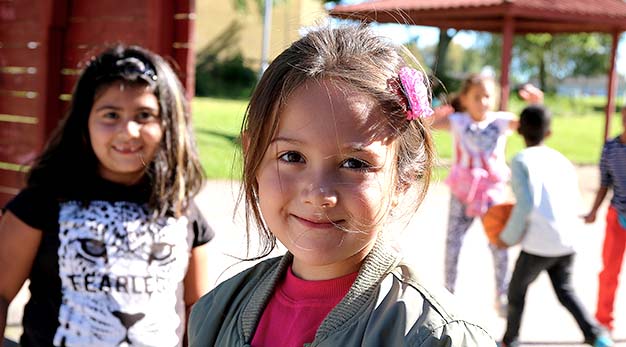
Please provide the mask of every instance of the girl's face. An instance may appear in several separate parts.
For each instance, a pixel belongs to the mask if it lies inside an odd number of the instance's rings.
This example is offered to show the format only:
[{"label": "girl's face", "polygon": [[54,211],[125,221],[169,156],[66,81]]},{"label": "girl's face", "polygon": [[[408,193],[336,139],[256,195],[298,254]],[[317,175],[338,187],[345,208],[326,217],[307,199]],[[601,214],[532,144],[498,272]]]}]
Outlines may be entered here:
[{"label": "girl's face", "polygon": [[485,81],[474,85],[469,88],[465,94],[461,94],[461,102],[466,111],[474,121],[480,121],[485,119],[487,113],[491,108],[494,101],[492,84]]},{"label": "girl's face", "polygon": [[132,85],[116,82],[97,94],[88,119],[88,129],[93,150],[99,162],[99,173],[101,177],[114,182],[130,185],[139,181],[143,175],[147,166],[153,159],[162,139],[163,134],[157,97],[143,85]]},{"label": "girl's face", "polygon": [[396,191],[393,182],[395,151],[390,131],[377,129],[383,116],[372,99],[352,91],[341,90],[330,81],[309,81],[294,92],[279,115],[280,123],[256,174],[260,208],[269,229],[294,256],[292,267],[295,274],[302,278],[311,280],[335,278],[358,270],[362,261],[372,248]]}]

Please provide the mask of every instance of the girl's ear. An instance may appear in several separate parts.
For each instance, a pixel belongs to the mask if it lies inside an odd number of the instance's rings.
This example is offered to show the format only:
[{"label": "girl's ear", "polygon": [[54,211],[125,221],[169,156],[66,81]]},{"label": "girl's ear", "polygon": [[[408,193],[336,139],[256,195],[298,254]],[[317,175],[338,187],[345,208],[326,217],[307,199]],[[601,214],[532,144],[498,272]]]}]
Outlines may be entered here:
[{"label": "girl's ear", "polygon": [[399,198],[402,193],[398,192],[397,192],[393,195],[391,203],[391,208],[392,210],[396,208],[398,206],[399,202]]},{"label": "girl's ear", "polygon": [[393,193],[393,195],[391,201],[391,207],[392,209],[396,207],[399,203],[400,199],[406,194],[410,187],[408,186],[410,185],[405,182],[398,182],[398,184],[396,188]]}]

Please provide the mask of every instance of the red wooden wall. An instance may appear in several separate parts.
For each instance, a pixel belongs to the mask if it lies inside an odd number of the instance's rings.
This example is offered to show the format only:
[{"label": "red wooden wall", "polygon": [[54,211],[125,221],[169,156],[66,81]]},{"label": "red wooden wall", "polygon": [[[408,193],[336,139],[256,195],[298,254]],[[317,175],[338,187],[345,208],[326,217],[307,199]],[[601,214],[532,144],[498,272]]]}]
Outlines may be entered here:
[{"label": "red wooden wall", "polygon": [[24,185],[24,173],[45,144],[47,138],[67,110],[73,87],[84,63],[92,56],[113,43],[138,44],[156,52],[167,58],[178,70],[190,98],[193,94],[194,80],[194,58],[192,49],[195,0],[0,0],[0,206],[4,205]]}]

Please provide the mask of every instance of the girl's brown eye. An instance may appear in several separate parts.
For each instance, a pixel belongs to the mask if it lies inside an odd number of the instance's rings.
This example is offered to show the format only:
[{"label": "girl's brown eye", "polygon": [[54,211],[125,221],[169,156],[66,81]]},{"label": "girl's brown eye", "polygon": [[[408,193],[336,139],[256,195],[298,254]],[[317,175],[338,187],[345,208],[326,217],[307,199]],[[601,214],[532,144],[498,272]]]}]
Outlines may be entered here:
[{"label": "girl's brown eye", "polygon": [[157,118],[156,116],[149,112],[140,112],[137,116],[138,123],[139,122],[146,122]]},{"label": "girl's brown eye", "polygon": [[304,162],[302,155],[296,152],[291,151],[286,153],[285,153],[278,158],[281,160],[290,163],[295,163]]},{"label": "girl's brown eye", "polygon": [[107,120],[115,120],[119,118],[119,115],[115,112],[106,112],[108,113],[104,114],[103,118]]},{"label": "girl's brown eye", "polygon": [[342,164],[342,168],[345,168],[357,170],[361,170],[363,171],[371,169],[372,167],[370,164],[362,160],[354,158],[352,158],[345,160]]}]

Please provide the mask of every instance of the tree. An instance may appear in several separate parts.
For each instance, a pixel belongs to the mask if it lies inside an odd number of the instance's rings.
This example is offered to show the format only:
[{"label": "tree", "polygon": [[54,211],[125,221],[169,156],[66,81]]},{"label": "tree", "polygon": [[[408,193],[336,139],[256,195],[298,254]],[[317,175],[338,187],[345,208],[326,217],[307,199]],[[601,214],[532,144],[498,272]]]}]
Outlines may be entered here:
[{"label": "tree", "polygon": [[434,63],[432,70],[436,81],[440,81],[442,83],[435,83],[434,87],[434,91],[437,95],[442,92],[446,92],[445,86],[451,87],[457,84],[448,76],[447,59],[448,49],[451,41],[458,31],[453,29],[442,29],[439,30],[439,39],[436,52]]},{"label": "tree", "polygon": [[244,60],[239,49],[231,44],[234,41],[238,41],[241,34],[242,25],[238,20],[233,20],[217,37],[198,52],[196,58],[196,83],[195,87],[196,95],[205,96],[214,96],[234,98],[240,98],[249,96],[250,91],[256,82],[256,76],[253,70],[245,66]]},{"label": "tree", "polygon": [[448,75],[453,74],[454,76],[458,76],[467,73],[479,72],[485,66],[485,62],[480,51],[472,47],[466,48],[460,44],[455,42],[451,42],[448,49],[447,59]]},{"label": "tree", "polygon": [[[557,82],[567,77],[574,76],[593,76],[604,73],[608,70],[610,42],[611,38],[607,34],[591,33],[579,33],[577,34],[530,34],[516,36],[513,49],[512,72],[528,79],[533,79],[537,80],[541,89],[548,91],[554,90]],[[500,69],[501,35],[483,34],[478,41],[489,60],[495,63],[493,68]]]}]

